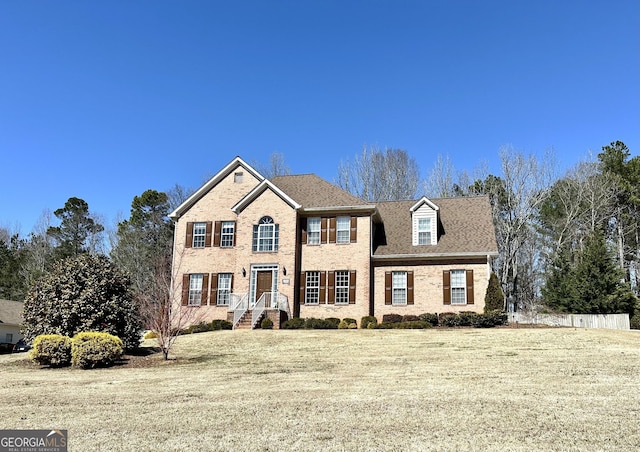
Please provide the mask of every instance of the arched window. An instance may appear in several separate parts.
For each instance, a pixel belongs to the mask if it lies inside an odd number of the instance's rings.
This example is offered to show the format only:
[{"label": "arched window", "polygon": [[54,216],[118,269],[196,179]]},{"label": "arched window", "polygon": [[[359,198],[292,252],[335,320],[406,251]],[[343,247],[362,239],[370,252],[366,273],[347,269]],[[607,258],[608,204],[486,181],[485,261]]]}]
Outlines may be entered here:
[{"label": "arched window", "polygon": [[279,225],[274,223],[274,220],[269,216],[265,216],[260,219],[258,224],[253,226],[253,252],[274,252],[278,250]]}]

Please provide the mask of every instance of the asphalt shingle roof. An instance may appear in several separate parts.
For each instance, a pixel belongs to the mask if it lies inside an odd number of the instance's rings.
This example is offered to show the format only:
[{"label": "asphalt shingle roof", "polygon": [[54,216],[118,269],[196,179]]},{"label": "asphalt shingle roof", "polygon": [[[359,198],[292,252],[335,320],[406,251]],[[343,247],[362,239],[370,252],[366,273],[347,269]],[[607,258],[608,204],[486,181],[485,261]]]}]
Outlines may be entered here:
[{"label": "asphalt shingle roof", "polygon": [[22,323],[22,317],[23,303],[18,301],[4,300],[0,299],[0,323],[4,323],[14,325],[18,325]]},{"label": "asphalt shingle roof", "polygon": [[378,245],[374,251],[374,256],[381,257],[390,255],[435,254],[482,253],[497,253],[497,246],[492,219],[491,209],[488,197],[461,197],[451,198],[429,199],[439,207],[439,237],[437,245],[412,245],[412,226],[410,209],[418,201],[393,201],[376,203],[383,222],[386,242]]},{"label": "asphalt shingle roof", "polygon": [[297,175],[277,176],[270,179],[273,184],[297,202],[302,205],[303,209],[330,207],[362,206],[371,204],[356,197],[334,185],[314,174],[306,174],[302,175]]}]

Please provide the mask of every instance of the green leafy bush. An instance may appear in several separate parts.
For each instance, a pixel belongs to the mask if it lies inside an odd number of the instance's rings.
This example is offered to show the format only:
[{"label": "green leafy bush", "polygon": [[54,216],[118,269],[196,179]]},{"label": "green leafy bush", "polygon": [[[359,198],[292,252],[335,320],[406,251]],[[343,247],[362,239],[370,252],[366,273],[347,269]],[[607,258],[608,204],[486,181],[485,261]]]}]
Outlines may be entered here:
[{"label": "green leafy bush", "polygon": [[273,329],[274,324],[272,320],[268,317],[265,317],[261,322],[261,328],[264,329]]},{"label": "green leafy bush", "polygon": [[305,320],[304,328],[309,329],[335,329],[339,326],[332,321],[328,321],[327,319],[309,318]]},{"label": "green leafy bush", "polygon": [[438,315],[429,313],[419,314],[419,320],[428,322],[433,326],[438,326]]},{"label": "green leafy bush", "polygon": [[637,312],[630,320],[630,328],[633,329],[640,329],[640,312]]},{"label": "green leafy bush", "polygon": [[504,302],[504,297],[502,289],[500,283],[496,274],[492,272],[489,281],[487,289],[485,296],[485,305],[484,312],[487,313],[498,310],[499,311],[503,310]]},{"label": "green leafy bush", "polygon": [[411,322],[420,320],[419,317],[420,316],[408,314],[410,315],[404,315],[402,318],[402,322]]},{"label": "green leafy bush", "polygon": [[92,332],[85,332],[77,334],[72,340],[71,355],[71,361],[73,365],[84,369],[89,368],[111,366],[121,357],[124,351],[124,346],[121,339],[108,333]]},{"label": "green leafy bush", "polygon": [[301,329],[305,328],[305,320],[300,318],[292,318],[288,320],[287,320],[282,324],[282,328],[285,329]]},{"label": "green leafy bush", "polygon": [[328,318],[324,320],[330,325],[331,325],[331,329],[337,329],[341,321],[337,318]]},{"label": "green leafy bush", "polygon": [[233,330],[233,323],[226,320],[216,319],[217,320],[213,320],[210,324],[210,331],[227,330]]},{"label": "green leafy bush", "polygon": [[383,316],[382,323],[398,323],[402,322],[402,315],[396,314],[386,314],[384,315]]},{"label": "green leafy bush", "polygon": [[100,331],[109,333],[122,338],[127,348],[138,347],[141,337],[142,326],[137,305],[134,301],[129,278],[122,272],[104,255],[83,254],[76,257],[64,259],[53,264],[52,270],[39,279],[31,288],[24,301],[23,316],[23,332],[28,343],[41,334],[58,334],[72,337],[82,331]]},{"label": "green leafy bush", "polygon": [[431,323],[424,321],[419,320],[415,321],[401,322],[397,322],[385,323],[385,322],[378,324],[376,328],[381,329],[428,329],[432,328]]},{"label": "green leafy bush", "polygon": [[356,324],[357,326],[357,322],[356,319],[350,318],[344,318],[343,320],[348,324]]},{"label": "green leafy bush", "polygon": [[458,314],[457,325],[460,326],[474,326],[474,325],[477,321],[478,314],[474,312],[462,312]]},{"label": "green leafy bush", "polygon": [[348,329],[349,325],[348,323],[343,320],[339,322],[338,329]]},{"label": "green leafy bush", "polygon": [[181,335],[198,333],[207,332],[212,330],[211,325],[210,323],[202,322],[200,322],[200,323],[192,325],[184,329],[180,332]]},{"label": "green leafy bush", "polygon": [[376,324],[377,326],[377,318],[374,316],[365,316],[361,318],[361,322],[360,324],[362,329],[367,329],[369,326],[369,324],[374,324],[374,328]]},{"label": "green leafy bush", "polygon": [[29,356],[31,360],[40,365],[47,365],[53,367],[62,367],[70,365],[72,357],[72,342],[70,338],[66,336],[55,334],[48,334],[46,335],[40,335],[35,338],[33,342],[33,346]]},{"label": "green leafy bush", "polygon": [[480,328],[486,328],[505,325],[508,323],[508,314],[499,309],[494,311],[486,312],[485,314],[477,315],[476,322],[473,326]]},{"label": "green leafy bush", "polygon": [[348,327],[348,329],[357,329],[357,323],[347,323]]}]

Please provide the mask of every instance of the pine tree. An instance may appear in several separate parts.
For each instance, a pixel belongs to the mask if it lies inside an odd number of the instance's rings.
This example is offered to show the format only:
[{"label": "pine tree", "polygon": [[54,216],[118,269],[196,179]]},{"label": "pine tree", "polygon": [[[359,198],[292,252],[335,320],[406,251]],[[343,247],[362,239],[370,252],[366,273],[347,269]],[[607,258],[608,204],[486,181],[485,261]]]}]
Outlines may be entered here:
[{"label": "pine tree", "polygon": [[496,274],[492,272],[490,276],[489,282],[486,293],[485,298],[485,313],[498,310],[500,311],[504,310],[504,297],[503,292],[500,286],[499,280]]}]

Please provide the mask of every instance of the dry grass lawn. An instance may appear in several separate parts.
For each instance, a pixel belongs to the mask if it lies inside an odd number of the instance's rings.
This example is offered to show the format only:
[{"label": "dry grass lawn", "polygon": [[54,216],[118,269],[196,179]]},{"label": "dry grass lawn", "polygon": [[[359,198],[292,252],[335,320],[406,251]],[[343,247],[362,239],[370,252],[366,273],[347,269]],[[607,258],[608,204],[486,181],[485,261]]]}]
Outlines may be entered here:
[{"label": "dry grass lawn", "polygon": [[558,329],[441,330],[223,331],[180,337],[175,350],[178,360],[164,364],[156,354],[140,367],[122,366],[102,370],[42,369],[24,362],[25,354],[0,356],[0,397],[3,414],[0,429],[68,429],[71,451],[229,450],[640,450],[640,333],[633,331]]}]

